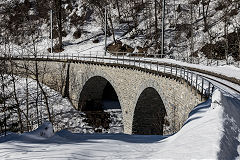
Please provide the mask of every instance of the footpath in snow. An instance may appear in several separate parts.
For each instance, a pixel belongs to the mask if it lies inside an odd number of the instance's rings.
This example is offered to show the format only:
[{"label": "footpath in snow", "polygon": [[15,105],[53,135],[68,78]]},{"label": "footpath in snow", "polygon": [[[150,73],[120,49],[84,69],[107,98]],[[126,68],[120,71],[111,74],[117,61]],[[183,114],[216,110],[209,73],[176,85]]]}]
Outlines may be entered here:
[{"label": "footpath in snow", "polygon": [[56,133],[52,133],[52,125],[49,123],[45,123],[35,131],[20,135],[18,134],[10,133],[5,137],[0,137],[0,155],[1,159],[169,159],[239,159],[240,149],[240,116],[240,104],[239,100],[235,99],[228,95],[216,90],[214,93],[212,98],[194,108],[190,114],[185,124],[180,131],[173,135],[169,136],[158,136],[111,134],[74,134],[65,130],[60,131]]}]

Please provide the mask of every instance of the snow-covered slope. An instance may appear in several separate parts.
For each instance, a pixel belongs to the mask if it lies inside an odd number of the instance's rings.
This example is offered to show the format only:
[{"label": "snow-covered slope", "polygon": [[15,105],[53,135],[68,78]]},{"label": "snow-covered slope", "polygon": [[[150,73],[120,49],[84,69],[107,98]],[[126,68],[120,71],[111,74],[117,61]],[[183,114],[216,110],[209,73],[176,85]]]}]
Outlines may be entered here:
[{"label": "snow-covered slope", "polygon": [[[5,76],[5,84],[9,84],[5,87],[5,91],[4,95],[7,97],[10,97],[6,102],[7,111],[5,113],[7,116],[7,130],[15,124],[18,124],[18,115],[16,111],[16,106],[13,110],[11,107],[16,105],[16,99],[17,99],[20,105],[20,109],[22,110],[21,117],[24,127],[24,131],[27,131],[27,122],[26,115],[28,115],[29,125],[30,130],[38,128],[38,123],[41,124],[48,120],[48,114],[45,102],[42,93],[35,80],[28,78],[23,78],[16,76],[3,75]],[[84,113],[77,110],[73,107],[71,103],[67,98],[63,98],[61,94],[46,86],[41,84],[48,97],[48,101],[50,108],[51,115],[54,121],[53,126],[54,131],[58,131],[64,129],[66,129],[74,133],[94,133],[96,129],[85,122],[86,117]],[[121,110],[115,109],[110,110],[106,110],[110,115],[110,129],[103,129],[103,133],[122,133],[123,131]],[[13,78],[15,79],[15,83],[16,91],[17,98],[12,97],[13,92]],[[1,103],[0,122],[4,122],[4,112],[2,111],[3,105]],[[2,96],[2,89],[0,93]],[[38,102],[36,105],[36,100]],[[19,127],[18,125],[15,127]]]},{"label": "snow-covered slope", "polygon": [[6,137],[0,137],[0,156],[4,159],[14,159],[18,158],[27,159],[51,159],[49,158],[56,159],[232,159],[239,158],[240,150],[239,144],[240,122],[239,116],[240,112],[240,102],[226,94],[224,94],[217,90],[214,93],[212,100],[209,100],[195,107],[189,115],[189,117],[182,129],[174,135],[168,136],[151,136],[135,135],[113,134],[73,134],[65,130],[55,133],[51,138],[41,138],[41,140],[35,138],[31,138],[32,134],[36,136],[34,132],[22,135],[18,135],[11,133]]}]

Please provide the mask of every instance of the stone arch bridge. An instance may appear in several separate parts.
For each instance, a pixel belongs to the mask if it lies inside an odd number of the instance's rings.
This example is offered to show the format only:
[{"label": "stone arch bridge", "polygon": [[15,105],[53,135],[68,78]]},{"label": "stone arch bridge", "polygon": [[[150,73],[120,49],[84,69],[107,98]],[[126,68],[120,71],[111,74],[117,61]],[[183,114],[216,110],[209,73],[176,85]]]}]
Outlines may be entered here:
[{"label": "stone arch bridge", "polygon": [[159,72],[153,72],[126,65],[109,64],[98,62],[77,61],[69,60],[58,60],[30,59],[16,59],[17,64],[23,69],[26,65],[34,71],[37,63],[40,78],[44,84],[60,92],[72,102],[73,106],[80,110],[86,108],[87,102],[91,101],[96,104],[102,99],[104,90],[107,84],[110,84],[116,94],[120,104],[122,112],[124,129],[124,133],[129,134],[168,134],[180,129],[188,117],[189,112],[198,104],[202,102],[200,94],[201,93],[193,91],[189,83],[180,79],[177,79],[170,75]]}]

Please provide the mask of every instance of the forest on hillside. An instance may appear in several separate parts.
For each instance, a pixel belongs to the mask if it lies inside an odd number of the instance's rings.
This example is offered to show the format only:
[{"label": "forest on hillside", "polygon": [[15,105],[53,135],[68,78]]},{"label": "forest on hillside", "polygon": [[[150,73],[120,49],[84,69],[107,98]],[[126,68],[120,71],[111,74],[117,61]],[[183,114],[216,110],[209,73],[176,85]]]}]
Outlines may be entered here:
[{"label": "forest on hillside", "polygon": [[[1,28],[0,33],[6,44],[13,43],[19,45],[26,45],[40,41],[43,36],[47,33],[49,34],[49,29],[50,21],[49,17],[50,10],[53,10],[54,18],[53,38],[58,40],[54,49],[55,52],[61,52],[64,48],[62,37],[65,37],[72,32],[74,38],[78,39],[84,34],[88,34],[81,28],[92,21],[96,21],[95,25],[101,26],[102,30],[102,34],[104,34],[105,16],[105,7],[107,10],[107,35],[112,38],[114,44],[108,45],[108,50],[114,52],[120,52],[156,54],[161,54],[162,18],[162,13],[163,5],[162,0],[97,0],[54,0],[50,1],[46,0],[9,0],[0,4],[1,21],[0,24]],[[166,55],[174,55],[179,54],[185,56],[200,56],[204,55],[208,58],[223,59],[231,57],[236,60],[240,60],[240,12],[240,1],[236,0],[165,0],[165,46],[164,50]],[[125,42],[122,42],[116,38],[116,34],[120,30],[124,33],[120,36],[125,38]],[[98,43],[99,39],[95,38],[95,43]]]}]

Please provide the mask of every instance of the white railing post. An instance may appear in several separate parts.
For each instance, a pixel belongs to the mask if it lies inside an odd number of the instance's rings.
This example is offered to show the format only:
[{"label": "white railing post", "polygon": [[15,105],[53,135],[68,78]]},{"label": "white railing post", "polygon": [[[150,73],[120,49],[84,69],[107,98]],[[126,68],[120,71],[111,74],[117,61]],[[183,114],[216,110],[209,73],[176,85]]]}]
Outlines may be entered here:
[{"label": "white railing post", "polygon": [[166,67],[164,62],[164,75],[166,72]]},{"label": "white railing post", "polygon": [[209,80],[208,83],[208,90],[209,94],[208,92],[209,96],[208,94],[209,98],[211,94],[210,88],[211,84]]},{"label": "white railing post", "polygon": [[176,75],[175,76],[177,81],[177,75],[178,71],[177,73],[178,68],[176,64]]},{"label": "white railing post", "polygon": [[201,99],[202,101],[203,97],[204,92],[203,94],[204,90],[204,79],[202,77],[202,83],[201,94],[202,92],[201,97]]},{"label": "white railing post", "polygon": [[150,71],[152,67],[152,60],[150,60]]},{"label": "white railing post", "polygon": [[91,50],[90,53],[90,60],[89,60],[91,63]]},{"label": "white railing post", "polygon": [[113,62],[112,61],[111,58],[111,54],[109,54],[110,59],[109,57],[109,63]]},{"label": "white railing post", "polygon": [[171,64],[171,76],[172,74],[172,62]]},{"label": "white railing post", "polygon": [[117,65],[118,63],[118,52],[117,54]]},{"label": "white railing post", "polygon": [[183,77],[185,81],[185,70],[186,72],[185,68],[183,68],[184,72],[184,73]]},{"label": "white railing post", "polygon": [[196,75],[196,86],[195,95],[197,95],[198,85],[198,74],[194,74]]},{"label": "white railing post", "polygon": [[144,67],[146,71],[146,61],[144,59]]},{"label": "white railing post", "polygon": [[193,72],[191,70],[191,92],[193,87],[193,85],[192,87],[193,83]]}]

